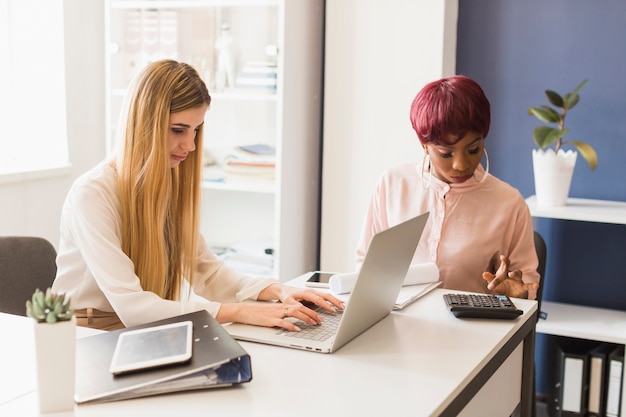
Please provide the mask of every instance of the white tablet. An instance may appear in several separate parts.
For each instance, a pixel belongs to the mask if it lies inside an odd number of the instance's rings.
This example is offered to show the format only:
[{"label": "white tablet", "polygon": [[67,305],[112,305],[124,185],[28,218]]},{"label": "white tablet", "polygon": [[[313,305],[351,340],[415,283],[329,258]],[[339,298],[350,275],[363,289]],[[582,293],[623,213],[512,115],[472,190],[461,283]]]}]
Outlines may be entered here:
[{"label": "white tablet", "polygon": [[191,359],[192,347],[193,325],[192,321],[184,321],[175,323],[128,331],[119,334],[109,371],[114,374],[118,374],[166,365],[181,363]]}]

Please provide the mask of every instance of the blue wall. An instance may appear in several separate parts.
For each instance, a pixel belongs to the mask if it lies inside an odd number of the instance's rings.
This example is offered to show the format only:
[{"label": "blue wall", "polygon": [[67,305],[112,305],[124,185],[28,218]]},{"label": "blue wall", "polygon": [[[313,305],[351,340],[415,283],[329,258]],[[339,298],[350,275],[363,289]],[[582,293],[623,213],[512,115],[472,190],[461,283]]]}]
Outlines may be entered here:
[{"label": "blue wall", "polygon": [[[626,0],[460,0],[457,48],[457,73],[474,77],[483,87],[492,105],[492,126],[486,143],[492,173],[520,190],[524,197],[534,194],[531,153],[535,145],[532,139],[532,130],[539,122],[527,114],[528,107],[548,104],[543,91],[548,88],[561,93],[571,92],[582,79],[590,79],[580,92],[580,102],[567,117],[566,126],[571,129],[567,139],[587,141],[595,147],[599,160],[598,168],[592,172],[579,155],[570,192],[571,197],[626,201]],[[563,302],[626,310],[626,226],[547,219],[536,219],[535,227],[546,239],[548,254],[544,299]],[[546,337],[538,335],[538,369],[544,360],[541,354]],[[539,381],[539,392],[545,392],[544,381]]]}]

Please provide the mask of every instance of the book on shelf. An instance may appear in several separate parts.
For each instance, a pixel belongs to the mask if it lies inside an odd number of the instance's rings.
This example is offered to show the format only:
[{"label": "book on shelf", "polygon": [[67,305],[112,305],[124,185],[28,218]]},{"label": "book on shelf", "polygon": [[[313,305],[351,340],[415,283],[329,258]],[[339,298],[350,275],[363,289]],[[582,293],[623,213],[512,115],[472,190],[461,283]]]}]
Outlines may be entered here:
[{"label": "book on shelf", "polygon": [[235,147],[226,157],[226,162],[229,163],[247,164],[254,165],[275,165],[276,161],[276,155],[275,148],[269,145],[263,144],[253,144],[249,145],[243,145]]},{"label": "book on shelf", "polygon": [[275,156],[275,148],[269,145],[260,143],[255,143],[257,144],[243,145],[235,147],[235,150],[241,152],[245,155],[264,156]]},{"label": "book on shelf", "polygon": [[232,180],[255,181],[273,181],[275,178],[275,167],[272,165],[256,165],[233,163],[228,163],[224,165],[224,176],[226,181]]},{"label": "book on shelf", "polygon": [[276,89],[277,85],[277,68],[275,64],[270,62],[260,62],[250,61],[245,63],[243,67],[235,76],[235,86],[239,88],[253,88]]},{"label": "book on shelf", "polygon": [[251,143],[230,148],[225,152],[211,164],[207,164],[203,170],[203,181],[207,182],[220,183],[236,182],[240,183],[245,182],[255,183],[258,182],[270,184],[274,181],[276,172],[276,152],[274,147],[270,145],[261,143]]},{"label": "book on shelf", "polygon": [[244,145],[235,147],[229,155],[225,159],[223,168],[226,180],[263,181],[274,180],[275,176],[276,157],[274,148],[265,144],[252,144],[250,145]]}]

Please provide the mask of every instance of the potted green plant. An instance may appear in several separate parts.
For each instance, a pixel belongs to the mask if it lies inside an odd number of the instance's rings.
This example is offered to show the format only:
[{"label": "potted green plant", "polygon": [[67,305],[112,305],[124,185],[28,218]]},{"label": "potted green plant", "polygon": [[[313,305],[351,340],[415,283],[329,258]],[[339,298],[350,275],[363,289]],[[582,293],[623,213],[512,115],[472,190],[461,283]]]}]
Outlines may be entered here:
[{"label": "potted green plant", "polygon": [[[596,169],[598,160],[596,152],[592,146],[585,142],[577,140],[567,141],[563,139],[570,131],[565,126],[565,120],[570,110],[578,104],[580,99],[579,92],[588,80],[584,79],[572,92],[562,95],[552,90],[546,90],[545,95],[552,106],[544,105],[528,108],[528,114],[549,125],[537,126],[533,132],[533,138],[539,149],[533,150],[533,166],[537,204],[544,206],[557,206],[566,204],[577,155],[579,152],[592,170]],[[564,151],[563,145],[572,145],[575,150]],[[547,148],[553,145],[555,148]]]},{"label": "potted green plant", "polygon": [[26,301],[26,314],[34,320],[34,331],[37,377],[37,388],[40,412],[44,413],[74,410],[76,320],[73,311],[70,306],[70,297],[66,298],[64,294],[56,294],[49,288],[44,292],[37,288],[33,294],[31,300]]}]

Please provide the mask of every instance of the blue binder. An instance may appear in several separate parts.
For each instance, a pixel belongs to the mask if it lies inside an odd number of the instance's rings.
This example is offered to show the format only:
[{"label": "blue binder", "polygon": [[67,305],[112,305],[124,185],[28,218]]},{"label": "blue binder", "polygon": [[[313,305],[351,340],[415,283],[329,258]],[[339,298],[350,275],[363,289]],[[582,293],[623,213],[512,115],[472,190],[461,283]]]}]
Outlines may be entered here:
[{"label": "blue binder", "polygon": [[[76,382],[75,401],[79,403],[112,401],[182,391],[225,387],[248,382],[252,379],[252,374],[250,356],[206,310],[200,311],[150,323],[78,339],[76,349]],[[188,362],[121,375],[113,375],[109,369],[115,347],[120,334],[126,331],[188,320],[193,321],[193,337],[194,341],[192,357]]]}]

